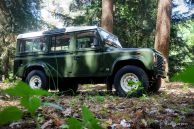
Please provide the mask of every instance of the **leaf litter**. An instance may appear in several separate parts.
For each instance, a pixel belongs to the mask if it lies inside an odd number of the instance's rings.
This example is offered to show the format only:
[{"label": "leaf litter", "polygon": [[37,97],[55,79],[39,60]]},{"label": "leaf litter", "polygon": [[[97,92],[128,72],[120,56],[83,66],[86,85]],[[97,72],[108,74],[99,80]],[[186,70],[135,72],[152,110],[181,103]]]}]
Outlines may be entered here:
[{"label": "leaf litter", "polygon": [[[114,94],[107,94],[105,90],[107,88],[103,85],[98,85],[98,90],[95,89],[94,86],[85,88],[81,87],[78,92],[75,96],[59,95],[54,95],[47,97],[42,97],[43,104],[36,112],[41,129],[54,128],[58,129],[63,128],[68,128],[67,121],[68,118],[75,118],[78,120],[82,120],[82,115],[81,110],[84,105],[88,107],[92,112],[96,118],[100,120],[100,124],[103,128],[114,129],[126,128],[137,129],[143,128],[148,129],[194,129],[194,86],[188,85],[181,83],[176,82],[174,83],[167,83],[164,88],[163,86],[158,93],[154,94],[144,95],[139,98],[123,98],[119,97]],[[36,127],[35,121],[29,115],[25,115],[22,120],[18,122],[14,122],[8,125],[2,126],[3,129],[10,128],[32,128]],[[18,106],[18,98],[12,98],[3,93],[0,93],[0,101],[1,105],[0,110],[6,106]],[[0,84],[4,88],[4,84]]]}]

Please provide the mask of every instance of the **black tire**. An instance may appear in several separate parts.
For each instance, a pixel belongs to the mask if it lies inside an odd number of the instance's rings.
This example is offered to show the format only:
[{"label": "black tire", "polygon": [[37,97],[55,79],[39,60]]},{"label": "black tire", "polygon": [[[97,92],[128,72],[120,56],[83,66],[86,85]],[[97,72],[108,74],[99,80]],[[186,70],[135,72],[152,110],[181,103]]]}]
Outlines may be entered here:
[{"label": "black tire", "polygon": [[154,80],[150,83],[150,87],[148,88],[148,92],[154,93],[158,92],[158,91],[160,88],[162,83],[162,79],[160,77]]},{"label": "black tire", "polygon": [[[128,97],[135,96],[141,96],[144,91],[147,91],[147,89],[149,85],[149,83],[147,75],[144,70],[139,67],[133,66],[126,66],[122,68],[116,73],[114,80],[114,84],[116,91],[119,96],[123,97],[130,96]],[[136,84],[132,84],[132,85],[134,89],[128,91],[127,87],[131,88],[130,87],[128,83],[129,83],[130,79],[128,78],[132,78],[133,76],[133,81],[132,79],[130,80],[136,83],[138,84]],[[127,82],[123,80],[123,84],[122,86],[121,81],[126,75],[126,78]],[[137,83],[142,83],[140,84]],[[129,75],[131,76],[128,76]],[[140,87],[141,86],[143,87]],[[134,88],[135,87],[137,88]]]},{"label": "black tire", "polygon": [[[47,85],[49,83],[47,83],[48,81],[46,76],[44,72],[40,70],[31,70],[33,71],[29,72],[27,76],[25,82],[26,80],[26,82],[31,88],[36,89],[36,88],[39,89],[47,89]],[[34,86],[33,84],[34,81]]]}]

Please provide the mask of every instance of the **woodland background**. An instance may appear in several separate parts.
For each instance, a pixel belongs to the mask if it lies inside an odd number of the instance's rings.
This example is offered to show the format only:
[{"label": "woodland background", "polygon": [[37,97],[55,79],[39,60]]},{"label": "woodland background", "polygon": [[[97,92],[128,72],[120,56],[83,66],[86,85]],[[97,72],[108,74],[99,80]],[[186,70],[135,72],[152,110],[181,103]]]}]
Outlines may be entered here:
[{"label": "woodland background", "polygon": [[[14,52],[15,54],[16,37],[19,33],[23,33],[28,32],[54,28],[61,27],[77,25],[100,25],[101,21],[102,9],[102,0],[66,0],[65,2],[61,0],[14,0],[16,1],[8,0],[2,0],[0,3],[0,71],[0,75],[5,75],[6,79],[7,78],[11,77],[13,62]],[[155,0],[136,0],[132,1],[128,0],[114,0],[112,4],[113,4],[113,33],[119,37],[120,41],[124,47],[149,47],[154,48],[154,42],[156,30],[156,25],[158,2]],[[186,67],[193,63],[194,43],[194,23],[193,16],[194,9],[193,0],[173,0],[170,12],[172,11],[171,20],[170,32],[169,51],[169,72],[170,76]]]}]

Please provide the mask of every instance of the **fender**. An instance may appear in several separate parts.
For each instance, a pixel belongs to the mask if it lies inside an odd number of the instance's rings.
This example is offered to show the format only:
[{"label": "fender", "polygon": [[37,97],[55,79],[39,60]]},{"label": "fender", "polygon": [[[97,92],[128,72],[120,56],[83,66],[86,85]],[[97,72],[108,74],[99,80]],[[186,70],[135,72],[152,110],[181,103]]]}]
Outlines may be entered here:
[{"label": "fender", "polygon": [[62,77],[62,75],[58,72],[57,71],[57,70],[52,67],[48,64],[41,62],[39,62],[37,63],[26,64],[26,65],[20,67],[18,71],[20,73],[20,77],[22,73],[22,77],[25,77],[27,74],[28,70],[31,70],[39,68],[37,69],[43,69],[45,73],[48,77]]},{"label": "fender", "polygon": [[140,62],[144,65],[146,69],[151,70],[155,67],[154,66],[153,60],[151,56],[151,55],[148,54],[147,56],[143,56],[143,55],[139,53],[138,55],[122,56],[116,59],[113,64],[111,70],[111,74],[113,74],[114,70],[115,67],[117,63],[124,61],[129,61],[129,62],[133,60],[136,60]]}]

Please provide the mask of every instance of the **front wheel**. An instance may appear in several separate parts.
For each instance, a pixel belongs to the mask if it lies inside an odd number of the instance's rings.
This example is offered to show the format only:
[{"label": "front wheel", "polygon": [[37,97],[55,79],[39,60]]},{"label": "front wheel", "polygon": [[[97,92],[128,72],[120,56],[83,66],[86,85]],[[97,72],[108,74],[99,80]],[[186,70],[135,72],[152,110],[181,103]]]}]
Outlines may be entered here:
[{"label": "front wheel", "polygon": [[29,85],[32,89],[47,89],[47,78],[44,72],[39,70],[31,70],[33,71],[29,72],[27,76],[25,82],[26,80],[27,85],[28,83]]},{"label": "front wheel", "polygon": [[141,96],[143,92],[143,91],[147,91],[147,90],[149,83],[147,75],[144,70],[138,67],[134,66],[126,66],[122,68],[116,73],[114,80],[114,83],[117,94],[122,97],[129,96]]}]

